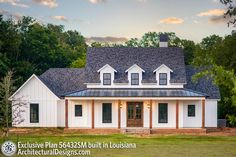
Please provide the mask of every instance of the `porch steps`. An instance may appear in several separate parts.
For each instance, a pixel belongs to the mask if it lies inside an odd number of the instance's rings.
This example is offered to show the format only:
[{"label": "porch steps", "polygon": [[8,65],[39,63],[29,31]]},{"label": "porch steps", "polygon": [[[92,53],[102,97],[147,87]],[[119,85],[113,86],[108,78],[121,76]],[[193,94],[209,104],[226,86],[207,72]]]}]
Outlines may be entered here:
[{"label": "porch steps", "polygon": [[123,129],[122,132],[126,134],[143,134],[147,135],[151,133],[151,130],[147,128],[125,128],[127,129]]}]

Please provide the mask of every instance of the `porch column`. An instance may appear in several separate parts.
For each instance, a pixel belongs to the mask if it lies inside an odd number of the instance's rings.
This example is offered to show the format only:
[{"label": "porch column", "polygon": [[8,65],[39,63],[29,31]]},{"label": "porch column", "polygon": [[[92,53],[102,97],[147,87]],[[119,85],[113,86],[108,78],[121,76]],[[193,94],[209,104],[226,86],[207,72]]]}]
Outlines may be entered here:
[{"label": "porch column", "polygon": [[202,128],[206,127],[205,126],[205,100],[203,98],[202,103]]},{"label": "porch column", "polygon": [[150,129],[152,129],[152,100],[150,100]]},{"label": "porch column", "polygon": [[66,99],[65,102],[65,128],[68,128],[68,99]]},{"label": "porch column", "polygon": [[180,128],[179,127],[179,100],[176,100],[176,129]]},{"label": "porch column", "polygon": [[92,129],[94,129],[94,100],[92,100]]},{"label": "porch column", "polygon": [[121,106],[121,100],[118,100],[118,129],[122,128],[121,127],[121,108],[120,110]]}]

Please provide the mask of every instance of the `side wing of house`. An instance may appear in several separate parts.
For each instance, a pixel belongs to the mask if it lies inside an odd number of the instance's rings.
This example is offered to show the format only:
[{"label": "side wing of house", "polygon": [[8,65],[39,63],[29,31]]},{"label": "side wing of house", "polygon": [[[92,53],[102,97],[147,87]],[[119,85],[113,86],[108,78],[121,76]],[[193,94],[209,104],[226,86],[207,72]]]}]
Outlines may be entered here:
[{"label": "side wing of house", "polygon": [[[59,99],[39,78],[35,75],[32,75],[10,98],[12,101],[12,110],[13,114],[20,114],[19,116],[16,116],[21,119],[16,120],[13,115],[13,125],[16,127],[52,127],[63,126],[64,122],[59,120],[61,119],[65,119],[63,117],[64,101]],[[18,110],[16,109],[20,106],[18,105],[14,105],[20,102],[24,102],[26,105],[21,106]],[[16,121],[18,121],[22,120],[24,121],[17,125]],[[21,112],[18,112],[20,108]],[[60,115],[60,118],[57,117]]]}]

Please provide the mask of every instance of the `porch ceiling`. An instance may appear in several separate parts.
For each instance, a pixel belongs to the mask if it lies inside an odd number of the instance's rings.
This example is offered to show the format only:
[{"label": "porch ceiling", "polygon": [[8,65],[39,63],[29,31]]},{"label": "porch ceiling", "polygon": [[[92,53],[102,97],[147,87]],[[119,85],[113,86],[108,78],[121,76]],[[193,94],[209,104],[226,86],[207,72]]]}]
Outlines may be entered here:
[{"label": "porch ceiling", "polygon": [[207,97],[207,95],[203,93],[198,92],[187,89],[86,89],[84,90],[66,94],[63,96],[68,97]]}]

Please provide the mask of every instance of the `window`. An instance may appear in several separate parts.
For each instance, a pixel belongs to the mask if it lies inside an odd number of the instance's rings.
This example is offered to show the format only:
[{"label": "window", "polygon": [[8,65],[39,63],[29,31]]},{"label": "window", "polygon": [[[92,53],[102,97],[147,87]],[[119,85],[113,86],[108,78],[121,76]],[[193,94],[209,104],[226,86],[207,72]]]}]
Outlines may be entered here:
[{"label": "window", "polygon": [[30,123],[39,123],[39,104],[32,104],[34,103],[30,104]]},{"label": "window", "polygon": [[103,116],[103,123],[112,123],[112,104],[110,103],[103,103],[102,118]]},{"label": "window", "polygon": [[109,73],[104,73],[103,76],[103,85],[111,85],[111,74]]},{"label": "window", "polygon": [[158,122],[161,123],[168,123],[168,104],[164,103],[160,103],[158,109],[159,113],[158,114],[159,116],[158,119],[159,117]]},{"label": "window", "polygon": [[139,74],[137,73],[131,73],[131,85],[139,85]]},{"label": "window", "polygon": [[159,73],[159,85],[167,85],[167,73]]},{"label": "window", "polygon": [[188,117],[195,117],[195,105],[188,105]]},{"label": "window", "polygon": [[82,105],[75,105],[75,117],[81,117],[82,115]]}]

